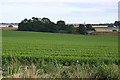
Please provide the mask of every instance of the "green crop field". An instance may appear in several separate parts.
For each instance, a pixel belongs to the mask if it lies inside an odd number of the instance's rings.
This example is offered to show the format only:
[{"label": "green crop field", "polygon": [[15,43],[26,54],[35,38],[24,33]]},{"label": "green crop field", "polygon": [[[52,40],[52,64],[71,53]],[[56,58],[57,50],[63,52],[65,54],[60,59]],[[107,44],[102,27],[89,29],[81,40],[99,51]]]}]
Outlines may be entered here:
[{"label": "green crop field", "polygon": [[79,61],[79,63],[83,62],[88,63],[86,62],[90,63],[95,64],[93,63],[101,62],[110,63],[108,62],[118,63],[118,36],[113,35],[115,36],[97,35],[87,35],[71,34],[67,34],[51,33],[35,32],[31,32],[13,31],[3,31],[2,46],[2,52],[3,60],[3,64],[6,64],[8,60],[10,62],[12,57],[14,57],[21,61],[21,62],[29,64],[34,63],[38,63],[43,60],[47,62],[51,61],[52,60],[56,60],[58,64],[59,63],[60,63],[64,65],[69,65],[73,62]]},{"label": "green crop field", "polygon": [[[2,62],[3,76],[13,75],[14,74],[18,73],[17,75],[19,75],[19,73],[29,74],[30,74],[30,77],[32,73],[33,79],[35,77],[34,72],[33,72],[29,71],[29,68],[23,72],[20,67],[22,65],[34,65],[38,68],[35,68],[36,73],[38,73],[37,71],[41,70],[45,72],[40,72],[40,75],[36,75],[40,78],[44,78],[46,75],[46,78],[52,78],[50,77],[57,78],[62,78],[66,77],[75,78],[77,72],[77,77],[80,78],[91,78],[91,73],[93,78],[96,78],[96,76],[99,76],[103,78],[117,78],[119,77],[118,60],[118,36],[116,35],[108,35],[110,36],[104,35],[89,35],[71,34],[51,33],[40,32],[14,31],[7,31],[3,30],[2,33]],[[58,66],[58,65],[67,66],[71,66],[73,67],[69,69],[65,69]],[[27,72],[31,72],[31,73],[25,73]],[[89,67],[87,65],[88,63]],[[85,66],[83,65],[86,64]]]}]

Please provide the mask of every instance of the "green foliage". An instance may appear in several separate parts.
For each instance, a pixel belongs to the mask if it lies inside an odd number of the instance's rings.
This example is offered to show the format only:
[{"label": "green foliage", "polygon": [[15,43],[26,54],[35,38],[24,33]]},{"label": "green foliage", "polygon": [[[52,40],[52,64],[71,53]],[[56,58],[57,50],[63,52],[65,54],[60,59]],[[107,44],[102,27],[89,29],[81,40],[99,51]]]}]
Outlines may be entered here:
[{"label": "green foliage", "polygon": [[92,28],[91,31],[96,31],[95,28]]},{"label": "green foliage", "polygon": [[82,24],[79,25],[79,28],[76,29],[74,26],[75,25],[66,25],[65,21],[61,20],[57,21],[56,25],[54,22],[50,21],[50,19],[46,18],[45,17],[41,19],[41,18],[32,17],[32,19],[25,19],[21,21],[18,25],[18,30],[21,31],[30,31],[41,32],[45,32],[60,33],[76,33],[85,34],[83,35],[87,34],[87,30],[91,31],[95,31],[95,30],[92,26],[91,24],[84,25]]},{"label": "green foliage", "polygon": [[26,19],[22,20],[21,23],[18,24],[19,27],[18,28],[19,31],[28,31],[43,32],[49,32],[56,33],[61,31],[59,30],[62,30],[66,33],[72,33],[73,31],[73,26],[69,25],[71,26],[65,24],[65,22],[60,20],[61,21],[56,22],[58,23],[56,25],[55,23],[50,21],[50,19],[46,18],[41,18],[43,19],[40,18],[32,17],[32,19],[28,19],[30,20]]},{"label": "green foliage", "polygon": [[65,21],[59,20],[61,21],[57,21],[57,25],[59,26],[59,30],[66,30],[66,26]]},{"label": "green foliage", "polygon": [[[2,76],[4,77],[11,78],[65,78],[63,79],[69,78],[67,79],[72,78],[90,78],[94,79],[92,78],[99,80],[97,79],[101,79],[110,80],[114,78],[114,79],[118,80],[120,77],[119,71],[120,71],[118,67],[119,67],[119,66],[115,64],[111,64],[111,65],[109,64],[107,65],[103,63],[95,67],[94,65],[87,64],[81,63],[83,64],[74,64],[71,66],[70,67],[66,66],[66,67],[61,65],[56,67],[54,64],[48,64],[50,63],[43,65],[45,66],[39,67],[41,68],[36,68],[36,66],[34,64],[30,65],[24,65],[14,66],[19,64],[13,61],[13,64],[15,65],[12,65],[8,66],[7,75]],[[12,75],[11,73],[12,71]]]},{"label": "green foliage", "polygon": [[93,28],[91,24],[86,24],[85,27],[86,25],[86,30],[92,31],[96,31],[95,28]]},{"label": "green foliage", "polygon": [[120,26],[120,21],[115,21],[114,24],[116,27]]},{"label": "green foliage", "polygon": [[75,31],[75,29],[73,25],[67,25],[66,28],[67,33],[74,33]]},{"label": "green foliage", "polygon": [[87,30],[92,30],[92,25],[91,24],[87,24],[86,27]]},{"label": "green foliage", "polygon": [[[105,61],[107,64],[107,61],[115,62],[117,63],[118,51],[117,44],[118,44],[117,37],[119,36],[88,36],[69,34],[63,34],[49,33],[45,33],[39,32],[41,33],[35,32],[28,32],[10,31],[3,31],[3,47],[2,51],[3,59],[7,59],[5,60],[3,60],[3,64],[8,64],[11,60],[12,56],[16,56],[17,59],[22,61],[21,62],[25,64],[29,62],[30,64],[33,62],[37,63],[38,61],[39,63],[43,60],[45,60],[45,62],[48,62],[53,59],[53,60],[57,60],[57,63],[61,63],[65,65],[65,64],[70,65],[72,61],[73,62],[76,62],[78,59],[80,64],[80,62],[87,62],[95,64],[97,61],[101,61],[101,62]],[[24,61],[25,60],[27,61]]]},{"label": "green foliage", "polygon": [[[52,65],[52,64],[56,66],[55,67],[59,64],[67,66],[71,66],[73,64],[71,63],[76,63],[78,60],[78,64],[82,64],[82,63],[99,66],[100,64],[97,65],[97,63],[102,63],[109,64],[113,63],[118,64],[118,45],[117,47],[118,41],[118,36],[116,35],[112,36],[91,36],[93,35],[88,36],[71,34],[65,34],[51,33],[35,32],[31,32],[23,31],[25,32],[19,31],[3,31],[2,37],[3,35],[2,48],[2,63],[4,67],[4,71],[8,70],[7,69],[6,66],[8,66],[12,64],[12,61],[18,61],[16,62],[20,65],[30,65],[34,64],[37,68],[41,68],[42,66],[45,70],[49,65],[45,65],[47,64],[51,64],[50,66],[54,68]],[[63,72],[67,75],[65,76],[69,76],[68,72]],[[47,70],[50,72],[50,71],[51,68]],[[86,76],[88,75],[85,72]],[[13,71],[14,72],[15,68]],[[94,66],[90,66],[92,67]]]},{"label": "green foliage", "polygon": [[78,32],[81,34],[86,34],[87,33],[85,25],[81,24],[79,24]]},{"label": "green foliage", "polygon": [[11,25],[7,26],[10,27],[14,27]]},{"label": "green foliage", "polygon": [[24,21],[20,21],[22,22],[17,25],[19,26],[18,29],[20,31],[29,31],[42,32],[58,32],[58,29],[56,25],[54,25],[56,24],[52,22],[47,18],[41,18],[43,19],[39,18],[32,17],[32,19],[28,19],[30,20],[26,19],[22,20]]},{"label": "green foliage", "polygon": [[118,31],[114,29],[114,30],[111,31],[116,32]]},{"label": "green foliage", "polygon": [[105,64],[101,64],[103,65],[99,65],[98,70],[97,70],[95,75],[93,76],[96,78],[102,78],[106,79],[115,78],[119,78],[120,74],[119,73],[120,71],[118,65],[112,64],[107,65]]}]

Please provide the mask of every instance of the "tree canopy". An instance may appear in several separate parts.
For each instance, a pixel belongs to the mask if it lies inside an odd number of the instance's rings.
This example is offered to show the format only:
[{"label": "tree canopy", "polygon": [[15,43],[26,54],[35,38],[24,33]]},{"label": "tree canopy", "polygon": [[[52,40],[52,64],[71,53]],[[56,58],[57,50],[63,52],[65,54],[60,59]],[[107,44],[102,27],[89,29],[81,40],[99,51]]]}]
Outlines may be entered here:
[{"label": "tree canopy", "polygon": [[31,17],[33,18],[29,19],[26,18],[19,23],[18,26],[18,30],[21,31],[29,31],[42,32],[46,32],[61,33],[72,33],[76,32],[82,34],[86,34],[87,32],[87,30],[92,30],[95,28],[92,28],[91,24],[84,25],[82,24],[79,25],[79,28],[75,28],[74,25],[68,25],[64,22],[66,21],[61,20],[57,21],[57,23],[52,22],[50,19],[45,17],[43,18]]},{"label": "tree canopy", "polygon": [[14,27],[11,25],[7,26],[10,27]]},{"label": "tree canopy", "polygon": [[81,24],[79,24],[78,32],[81,34],[86,34],[87,33],[85,25]]},{"label": "tree canopy", "polygon": [[19,26],[18,29],[20,31],[30,31],[45,32],[56,32],[54,33],[59,32],[61,31],[59,30],[61,30],[67,33],[72,33],[74,29],[74,27],[70,25],[66,25],[65,23],[66,22],[61,20],[56,22],[58,23],[56,24],[53,22],[49,20],[51,19],[45,18],[45,17],[41,19],[41,18],[32,17],[32,19],[25,19],[21,21],[18,25]]},{"label": "tree canopy", "polygon": [[120,26],[120,21],[115,21],[114,24],[117,28],[118,27]]}]

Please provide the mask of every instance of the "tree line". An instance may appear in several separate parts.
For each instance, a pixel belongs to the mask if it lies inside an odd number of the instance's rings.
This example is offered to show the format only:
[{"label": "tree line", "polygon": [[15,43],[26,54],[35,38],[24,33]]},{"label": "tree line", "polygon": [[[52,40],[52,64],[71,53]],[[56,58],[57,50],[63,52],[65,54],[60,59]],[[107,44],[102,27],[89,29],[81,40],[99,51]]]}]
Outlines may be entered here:
[{"label": "tree line", "polygon": [[120,21],[115,21],[114,24],[116,27],[120,28]]},{"label": "tree line", "polygon": [[18,25],[18,30],[21,31],[30,31],[41,32],[45,32],[60,33],[74,33],[87,34],[88,29],[89,30],[91,31],[95,31],[95,29],[91,27],[93,26],[90,24],[85,25],[81,24],[77,28],[72,25],[68,25],[64,22],[66,21],[61,20],[57,21],[56,25],[54,22],[50,21],[50,19],[48,18],[44,18],[46,17],[42,18],[32,17],[32,19],[25,19],[21,21]]}]

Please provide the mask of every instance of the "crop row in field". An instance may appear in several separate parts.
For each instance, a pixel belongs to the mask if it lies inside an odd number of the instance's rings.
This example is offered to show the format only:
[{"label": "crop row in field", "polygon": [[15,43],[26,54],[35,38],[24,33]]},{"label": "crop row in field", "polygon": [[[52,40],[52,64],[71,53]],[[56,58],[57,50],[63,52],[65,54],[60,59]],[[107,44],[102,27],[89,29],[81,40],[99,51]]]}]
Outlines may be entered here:
[{"label": "crop row in field", "polygon": [[57,60],[58,63],[61,63],[65,65],[65,63],[70,65],[71,62],[76,62],[77,60],[81,63],[82,62],[94,63],[101,62],[113,62],[117,63],[118,61],[118,40],[118,36],[97,36],[93,36],[91,35],[87,36],[75,34],[67,34],[51,33],[33,32],[7,31],[3,31],[3,47],[2,51],[3,59],[3,64],[6,64],[6,62],[10,62],[14,56],[15,56],[18,61],[29,63],[30,62],[37,63],[43,60],[47,61],[48,62],[52,60]]}]

